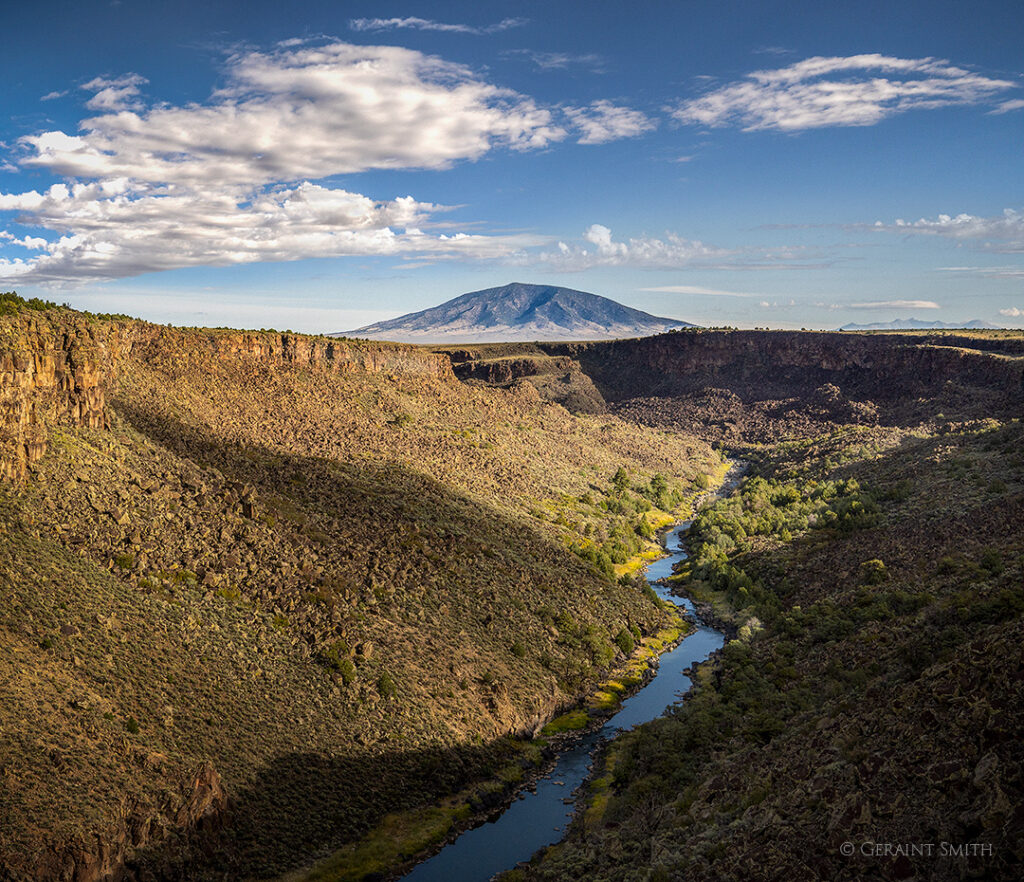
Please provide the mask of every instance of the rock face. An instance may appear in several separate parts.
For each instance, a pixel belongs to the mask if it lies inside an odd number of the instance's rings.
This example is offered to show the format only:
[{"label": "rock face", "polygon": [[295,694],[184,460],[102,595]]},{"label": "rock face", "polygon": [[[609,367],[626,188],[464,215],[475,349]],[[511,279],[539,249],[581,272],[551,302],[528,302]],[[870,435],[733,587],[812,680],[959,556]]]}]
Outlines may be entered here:
[{"label": "rock face", "polygon": [[519,343],[441,348],[451,359],[457,376],[465,381],[504,387],[529,382],[543,398],[578,412],[602,413],[610,409],[629,421],[694,433],[711,440],[764,442],[820,432],[838,424],[883,425],[925,416],[924,401],[938,402],[941,410],[973,419],[1017,411],[1024,396],[1024,338],[1003,336],[856,334],[774,331],[726,331],[694,329],[638,339],[571,343]]},{"label": "rock face", "polygon": [[860,335],[809,332],[709,331],[696,330],[640,339],[597,343],[541,344],[545,352],[575,358],[609,401],[646,396],[680,396],[711,387],[729,389],[746,402],[799,395],[810,396],[823,385],[831,382],[849,396],[880,401],[937,393],[948,381],[1019,399],[1024,392],[1024,341],[1018,338],[1006,340],[948,336]]},{"label": "rock face", "polygon": [[437,343],[445,341],[462,342],[548,340],[588,340],[633,337],[662,333],[673,328],[692,327],[689,323],[655,316],[597,295],[561,287],[513,283],[508,285],[464,294],[435,307],[347,332],[351,336],[388,340]]},{"label": "rock face", "polygon": [[525,382],[534,387],[544,399],[561,404],[574,413],[603,413],[607,411],[607,404],[590,378],[585,374],[576,360],[565,356],[548,356],[537,354],[509,358],[481,359],[478,353],[465,350],[452,350],[447,353],[452,362],[455,375],[463,381],[507,388],[511,388],[514,384]]},{"label": "rock face", "polygon": [[177,789],[166,791],[164,805],[154,812],[149,806],[137,805],[130,797],[124,800],[122,810],[114,825],[104,833],[87,836],[76,842],[66,843],[61,850],[41,851],[34,865],[21,868],[28,873],[26,878],[39,880],[70,879],[76,882],[125,882],[138,878],[130,863],[126,865],[126,857],[135,851],[162,840],[170,832],[196,837],[213,833],[222,826],[229,804],[218,774],[211,763],[206,762],[182,779]]},{"label": "rock face", "polygon": [[0,474],[9,479],[22,478],[27,464],[39,459],[45,452],[48,426],[59,423],[76,426],[100,427],[104,426],[104,381],[110,365],[110,345],[118,346],[117,335],[97,334],[93,327],[55,325],[45,318],[21,317],[18,321],[6,324],[0,346]]}]

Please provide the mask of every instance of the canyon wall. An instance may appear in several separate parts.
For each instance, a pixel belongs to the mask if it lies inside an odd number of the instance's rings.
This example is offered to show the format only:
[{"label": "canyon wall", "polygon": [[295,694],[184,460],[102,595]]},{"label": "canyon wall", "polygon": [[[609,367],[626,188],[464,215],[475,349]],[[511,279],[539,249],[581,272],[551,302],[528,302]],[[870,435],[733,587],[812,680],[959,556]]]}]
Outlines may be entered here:
[{"label": "canyon wall", "polygon": [[776,398],[804,397],[827,382],[840,387],[847,396],[884,402],[936,395],[948,383],[981,389],[1018,401],[1024,396],[1024,339],[993,340],[962,337],[773,331],[714,331],[696,330],[630,340],[590,343],[538,344],[551,355],[575,358],[609,402],[644,396],[680,396],[711,388],[728,389],[747,402]]}]

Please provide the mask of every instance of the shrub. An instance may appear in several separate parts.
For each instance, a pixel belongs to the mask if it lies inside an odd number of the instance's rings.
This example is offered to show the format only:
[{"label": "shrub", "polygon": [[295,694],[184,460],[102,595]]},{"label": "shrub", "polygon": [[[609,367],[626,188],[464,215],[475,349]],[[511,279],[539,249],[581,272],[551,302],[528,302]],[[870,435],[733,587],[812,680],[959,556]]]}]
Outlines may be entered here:
[{"label": "shrub", "polygon": [[379,677],[377,683],[377,689],[382,698],[391,699],[395,697],[397,693],[397,685],[394,680],[388,672],[384,670]]},{"label": "shrub", "polygon": [[988,548],[983,553],[979,561],[980,566],[994,576],[999,574],[1004,570],[1004,565],[1002,555],[997,548]]},{"label": "shrub", "polygon": [[523,658],[527,655],[526,647],[522,641],[516,639],[511,646],[511,651],[513,655],[519,658]]},{"label": "shrub", "polygon": [[860,580],[862,584],[869,585],[879,585],[888,580],[889,574],[883,561],[879,559],[872,559],[867,561],[862,562],[859,569]]},{"label": "shrub", "polygon": [[329,669],[334,671],[340,675],[345,685],[350,685],[356,679],[356,668],[350,657],[350,650],[345,640],[337,640],[318,652],[315,657],[318,662]]},{"label": "shrub", "polygon": [[618,647],[624,654],[628,655],[633,652],[635,646],[635,642],[632,634],[626,628],[622,628],[615,636],[615,642]]},{"label": "shrub", "polygon": [[612,484],[617,494],[621,496],[629,489],[630,483],[629,477],[624,467],[620,466],[616,471],[612,479]]}]

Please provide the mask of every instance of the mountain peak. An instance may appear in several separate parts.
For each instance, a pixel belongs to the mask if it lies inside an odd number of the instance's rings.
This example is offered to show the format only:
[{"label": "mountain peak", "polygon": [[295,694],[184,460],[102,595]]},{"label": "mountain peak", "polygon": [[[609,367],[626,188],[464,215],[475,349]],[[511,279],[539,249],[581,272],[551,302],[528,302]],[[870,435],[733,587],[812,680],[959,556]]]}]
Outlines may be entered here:
[{"label": "mountain peak", "polygon": [[850,323],[842,326],[837,330],[844,331],[894,330],[949,330],[966,329],[970,330],[985,329],[997,329],[997,326],[979,319],[962,322],[949,322],[921,320],[914,318],[896,319],[886,322],[878,322],[862,324]]},{"label": "mountain peak", "polygon": [[652,315],[598,295],[558,286],[513,282],[502,286],[466,293],[434,307],[346,332],[347,336],[410,342],[490,342],[548,340],[589,340],[647,336],[678,328],[695,327],[690,323]]}]

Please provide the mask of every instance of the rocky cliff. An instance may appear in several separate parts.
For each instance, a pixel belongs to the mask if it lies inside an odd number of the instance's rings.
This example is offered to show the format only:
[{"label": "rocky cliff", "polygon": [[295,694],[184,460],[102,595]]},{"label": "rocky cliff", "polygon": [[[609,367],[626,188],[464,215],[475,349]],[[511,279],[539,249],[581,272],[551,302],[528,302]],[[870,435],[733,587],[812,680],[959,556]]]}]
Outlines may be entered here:
[{"label": "rocky cliff", "polygon": [[1017,400],[1024,396],[1024,365],[1019,340],[999,341],[992,352],[993,341],[934,335],[881,335],[775,331],[707,331],[695,330],[639,339],[598,343],[540,344],[547,353],[575,358],[609,401],[646,396],[681,396],[711,388],[727,388],[746,402],[809,395],[827,382],[836,385],[847,395],[884,402],[910,397],[936,395],[946,383],[975,387]]},{"label": "rocky cliff", "polygon": [[62,423],[77,426],[100,427],[104,425],[105,381],[115,359],[111,357],[111,344],[117,350],[120,340],[119,327],[56,321],[44,315],[30,316],[23,315],[6,319],[0,330],[0,474],[12,480],[23,476],[26,465],[40,458],[46,450],[47,429],[51,424]]}]

